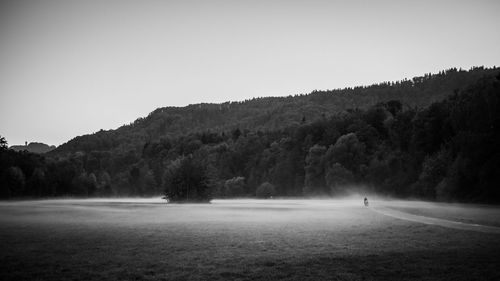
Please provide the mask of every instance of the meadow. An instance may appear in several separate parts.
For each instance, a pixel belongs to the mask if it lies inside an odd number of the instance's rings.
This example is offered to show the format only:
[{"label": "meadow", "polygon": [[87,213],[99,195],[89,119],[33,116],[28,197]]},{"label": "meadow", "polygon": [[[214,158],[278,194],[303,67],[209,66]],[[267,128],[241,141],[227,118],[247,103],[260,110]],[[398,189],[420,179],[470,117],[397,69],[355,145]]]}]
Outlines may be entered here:
[{"label": "meadow", "polygon": [[147,199],[70,199],[0,202],[0,280],[500,280],[500,208],[494,206],[381,200],[371,200],[369,208],[363,206],[362,198],[310,200],[213,200],[211,204],[167,204],[159,198]]}]

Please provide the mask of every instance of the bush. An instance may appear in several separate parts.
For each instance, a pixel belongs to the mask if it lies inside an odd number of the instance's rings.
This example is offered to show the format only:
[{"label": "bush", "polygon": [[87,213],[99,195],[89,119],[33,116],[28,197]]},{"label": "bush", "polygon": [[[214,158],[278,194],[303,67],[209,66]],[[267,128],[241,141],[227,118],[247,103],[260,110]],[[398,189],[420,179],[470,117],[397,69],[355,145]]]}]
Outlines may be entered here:
[{"label": "bush", "polygon": [[257,188],[256,192],[256,196],[259,198],[269,198],[275,195],[276,191],[275,190],[275,186],[268,182],[264,182]]}]

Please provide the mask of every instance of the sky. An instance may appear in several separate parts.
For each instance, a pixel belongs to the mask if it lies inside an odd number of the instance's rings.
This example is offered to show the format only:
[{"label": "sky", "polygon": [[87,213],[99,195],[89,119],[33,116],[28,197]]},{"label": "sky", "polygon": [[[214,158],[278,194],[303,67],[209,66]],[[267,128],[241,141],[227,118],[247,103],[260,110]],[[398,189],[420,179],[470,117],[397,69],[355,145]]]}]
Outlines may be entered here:
[{"label": "sky", "polygon": [[83,1],[67,0],[0,0],[0,134],[12,145],[35,141],[57,146],[79,135],[116,128],[145,116],[158,107],[177,106],[207,102],[239,101],[256,97],[294,95],[319,90],[341,88],[409,78],[454,67],[468,69],[473,66],[500,66],[500,1],[493,0],[415,1],[356,1],[282,0],[221,1],[87,0]]}]

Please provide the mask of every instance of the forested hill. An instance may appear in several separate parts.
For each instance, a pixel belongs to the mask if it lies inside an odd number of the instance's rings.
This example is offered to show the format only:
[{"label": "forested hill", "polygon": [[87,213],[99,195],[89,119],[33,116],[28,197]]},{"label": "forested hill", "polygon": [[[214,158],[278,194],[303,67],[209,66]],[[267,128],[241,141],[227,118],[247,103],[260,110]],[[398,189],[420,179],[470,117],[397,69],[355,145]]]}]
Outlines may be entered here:
[{"label": "forested hill", "polygon": [[26,145],[16,145],[10,146],[10,150],[11,149],[15,151],[26,151],[34,153],[38,153],[40,154],[49,152],[54,149],[55,149],[55,146],[51,145],[50,146],[46,144],[42,143],[34,142],[32,142]]},{"label": "forested hill", "polygon": [[123,126],[115,130],[103,131],[88,135],[77,137],[62,145],[49,154],[56,156],[62,156],[78,152],[105,151],[114,151],[122,153],[132,150],[141,150],[144,144],[157,141],[163,138],[175,138],[189,133],[207,131],[219,133],[235,130],[268,131],[311,122],[320,118],[351,109],[365,109],[382,102],[397,100],[401,102],[405,108],[423,108],[437,101],[441,100],[458,90],[472,84],[480,78],[493,75],[497,72],[498,68],[489,69],[481,67],[475,67],[468,71],[453,69],[395,82],[386,82],[375,85],[324,91],[314,91],[309,94],[303,94],[285,97],[276,97],[256,98],[240,102],[228,102],[220,104],[197,104],[184,107],[166,107],[157,109],[144,118],[140,118],[128,125]]},{"label": "forested hill", "polygon": [[340,90],[320,92],[284,98],[262,98],[244,102],[158,109],[145,118],[118,129],[75,138],[55,151],[41,155],[8,149],[6,140],[0,136],[0,198],[31,196],[140,196],[164,194],[169,200],[205,202],[212,197],[221,198],[248,196],[290,196],[343,195],[354,187],[379,193],[401,197],[500,203],[500,69],[475,68],[469,71],[452,70],[407,81]]}]

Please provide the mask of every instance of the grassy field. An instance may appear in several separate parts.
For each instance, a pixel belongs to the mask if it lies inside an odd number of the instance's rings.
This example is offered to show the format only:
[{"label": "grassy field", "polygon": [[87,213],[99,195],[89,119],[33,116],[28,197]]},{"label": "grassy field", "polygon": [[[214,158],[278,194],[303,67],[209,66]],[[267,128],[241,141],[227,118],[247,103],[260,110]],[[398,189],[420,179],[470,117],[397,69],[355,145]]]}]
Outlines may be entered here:
[{"label": "grassy field", "polygon": [[216,200],[209,204],[165,204],[159,199],[99,199],[95,200],[56,200],[0,202],[0,280],[7,280],[425,280],[500,280],[500,234],[454,229],[395,218],[374,211],[377,205],[412,214],[495,226],[500,225],[500,209],[495,207],[394,201],[373,201],[369,208],[363,207],[361,199],[353,200]]}]

